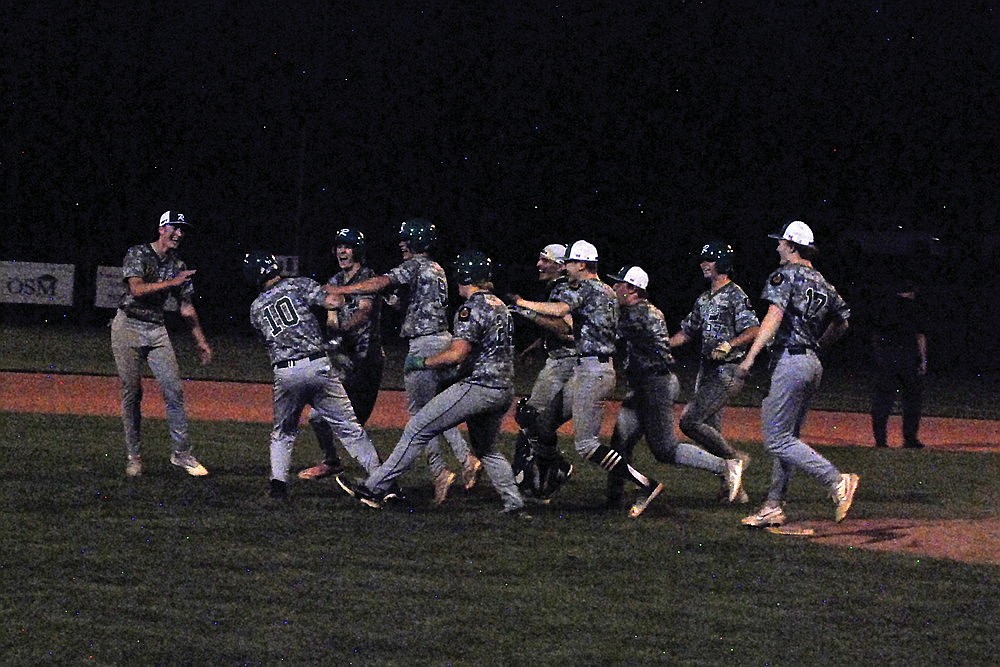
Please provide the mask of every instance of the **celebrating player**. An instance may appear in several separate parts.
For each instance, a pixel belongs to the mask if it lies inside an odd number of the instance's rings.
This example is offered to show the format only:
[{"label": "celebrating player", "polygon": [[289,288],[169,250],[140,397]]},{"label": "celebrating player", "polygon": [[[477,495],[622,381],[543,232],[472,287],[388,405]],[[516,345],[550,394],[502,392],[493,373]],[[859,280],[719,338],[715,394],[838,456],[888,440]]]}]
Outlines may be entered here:
[{"label": "celebrating player", "polygon": [[[722,411],[728,400],[742,389],[744,382],[736,373],[737,366],[759,330],[759,321],[743,289],[732,280],[734,252],[730,245],[722,242],[710,242],[702,247],[700,255],[700,270],[711,286],[698,297],[691,312],[681,322],[679,331],[670,338],[670,347],[678,347],[700,337],[700,362],[692,399],[681,414],[680,425],[682,432],[710,453],[731,461],[739,458],[746,467],[750,459],[749,455],[732,447],[722,435]],[[718,497],[744,504],[750,500],[742,488],[735,499],[730,499],[729,487],[724,483]]]},{"label": "celebrating player", "polygon": [[[372,413],[380,388],[384,365],[384,354],[381,344],[380,323],[381,299],[369,294],[353,294],[345,297],[341,307],[327,312],[326,330],[332,338],[329,342],[332,367],[342,382],[359,423],[364,426]],[[330,285],[348,285],[357,283],[375,276],[374,270],[365,265],[366,242],[363,233],[353,228],[339,229],[335,237],[333,251],[341,270],[329,279]],[[309,420],[325,458],[315,466],[300,471],[297,476],[302,479],[318,479],[342,472],[342,467],[334,443],[333,432],[324,418],[311,410]]]},{"label": "celebrating player", "polygon": [[244,257],[244,277],[260,291],[250,307],[250,320],[267,347],[274,374],[273,387],[273,425],[270,437],[270,497],[279,500],[288,499],[287,484],[292,451],[303,409],[307,404],[327,423],[331,431],[367,472],[379,465],[378,455],[370,438],[358,422],[346,392],[339,378],[331,372],[331,364],[325,351],[321,327],[310,308],[319,307],[331,310],[342,304],[335,296],[326,294],[320,284],[308,277],[282,278],[274,256],[255,250]]},{"label": "celebrating player", "polygon": [[521,515],[525,503],[514,480],[510,463],[493,448],[503,417],[513,400],[513,360],[512,319],[505,305],[492,292],[492,261],[479,251],[465,251],[457,257],[454,270],[459,293],[465,300],[454,317],[454,337],[446,349],[429,356],[411,354],[404,362],[408,370],[467,368],[469,374],[431,399],[409,420],[398,443],[386,461],[363,482],[354,482],[339,476],[336,480],[348,494],[372,507],[379,508],[395,480],[407,470],[434,437],[465,422],[468,426],[471,443],[494,487],[501,497],[504,513]]},{"label": "celebrating player", "polygon": [[847,331],[850,309],[834,288],[813,266],[812,261],[817,252],[812,231],[803,221],[791,221],[779,232],[768,237],[778,239],[779,266],[768,278],[761,297],[770,303],[758,335],[738,368],[738,375],[742,378],[748,374],[760,352],[773,341],[771,353],[775,357],[768,395],[762,401],[761,418],[765,449],[775,458],[770,489],[765,503],[755,514],[745,517],[741,523],[754,527],[776,526],[785,523],[784,503],[792,473],[797,468],[816,478],[828,489],[835,505],[835,521],[842,522],[851,506],[859,481],[857,474],[843,474],[830,462],[799,438],[800,429],[807,412],[810,398],[819,386],[823,368],[817,353],[832,344]]},{"label": "celebrating player", "polygon": [[[572,473],[573,467],[557,449],[557,428],[570,418],[564,412],[566,386],[572,377],[578,361],[570,317],[556,318],[512,306],[510,311],[527,319],[542,328],[542,336],[529,346],[522,354],[540,346],[546,352],[546,360],[534,383],[529,397],[518,402],[515,418],[520,428],[515,446],[514,473],[522,490],[544,500],[550,497]],[[568,288],[568,281],[563,274],[566,246],[562,244],[548,244],[539,254],[536,264],[538,279],[544,283],[547,300],[554,301],[553,295]]]},{"label": "celebrating player", "polygon": [[188,438],[188,425],[178,364],[165,322],[165,310],[176,310],[189,325],[202,365],[212,362],[212,350],[204,334],[193,301],[194,290],[192,279],[195,274],[177,255],[176,251],[190,226],[183,213],[167,211],[160,216],[157,240],[128,248],[123,263],[123,278],[125,285],[117,313],[111,324],[111,346],[121,384],[121,400],[127,460],[125,472],[128,477],[141,476],[143,469],[140,447],[142,389],[141,382],[141,364],[146,361],[160,385],[166,406],[166,418],[172,445],[171,462],[193,476],[205,476],[209,471],[194,457]]},{"label": "celebrating player", "polygon": [[[672,369],[674,363],[669,344],[669,334],[663,313],[647,299],[648,274],[639,266],[623,266],[617,274],[608,277],[613,281],[613,288],[621,307],[621,315],[618,326],[619,345],[624,349],[624,365],[628,388],[616,421],[610,448],[630,460],[635,445],[644,434],[656,461],[706,470],[719,476],[730,503],[742,492],[741,481],[744,465],[740,459],[725,460],[689,443],[678,443],[675,435],[673,405],[681,387]],[[607,486],[607,507],[615,509],[624,506],[624,478],[609,474]]]},{"label": "celebrating player", "polygon": [[[630,480],[642,489],[641,495],[631,507],[629,515],[637,518],[663,489],[663,484],[636,471],[620,453],[600,443],[599,434],[606,400],[615,387],[616,375],[612,361],[619,315],[618,299],[611,287],[601,281],[597,272],[598,252],[595,246],[584,240],[578,240],[567,249],[564,264],[570,283],[569,289],[560,291],[553,302],[527,301],[514,294],[510,298],[514,305],[551,317],[561,318],[571,314],[578,358],[571,383],[572,417],[574,425],[574,444],[578,454],[609,472]],[[546,451],[545,443],[540,443],[542,452],[549,458],[555,458],[556,452]]]},{"label": "celebrating player", "polygon": [[[379,293],[393,286],[409,286],[409,301],[400,332],[401,336],[409,340],[408,356],[431,356],[448,348],[452,338],[447,322],[448,290],[446,275],[441,266],[430,257],[430,253],[437,240],[437,228],[427,220],[416,218],[402,222],[399,232],[399,246],[403,259],[402,263],[387,273],[348,285],[326,285],[327,292],[337,295],[366,294]],[[404,369],[404,383],[408,398],[408,411],[412,417],[437,393],[442,380],[442,373],[431,368],[423,369]],[[436,437],[427,446],[428,464],[434,483],[436,504],[444,503],[451,485],[457,478],[456,474],[447,468]],[[481,467],[480,461],[469,449],[458,429],[454,428],[442,432],[456,458],[462,463],[464,487],[468,490],[475,484]]]}]

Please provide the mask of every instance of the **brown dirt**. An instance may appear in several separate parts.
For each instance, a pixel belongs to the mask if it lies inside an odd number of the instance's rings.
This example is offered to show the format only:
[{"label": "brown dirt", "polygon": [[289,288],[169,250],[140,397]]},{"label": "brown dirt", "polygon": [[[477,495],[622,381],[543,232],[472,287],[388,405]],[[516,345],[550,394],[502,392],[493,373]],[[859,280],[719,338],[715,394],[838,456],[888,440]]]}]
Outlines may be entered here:
[{"label": "brown dirt", "polygon": [[[910,553],[914,555],[1000,565],[1000,519],[993,517],[982,520],[924,521],[904,519],[850,520],[838,525],[826,520],[797,523],[795,527],[812,528],[815,534],[805,537],[775,535],[775,539],[807,539],[813,542],[843,547]],[[0,411],[114,416],[120,414],[118,378],[103,377],[0,372]],[[190,418],[197,420],[226,420],[269,423],[271,419],[271,387],[265,384],[195,381],[185,383],[185,398]],[[1000,451],[1000,422],[926,417],[921,423],[921,437],[930,450]],[[802,432],[805,441],[818,445],[871,446],[869,415],[812,411]],[[374,428],[401,428],[407,419],[404,395],[397,391],[382,391],[368,425]],[[749,408],[728,408],[725,415],[726,433],[735,440],[760,440],[759,410]],[[154,381],[144,380],[144,414],[153,417],[164,417],[163,399]],[[602,431],[610,436],[618,405],[612,405],[606,416]],[[510,412],[504,420],[504,429],[511,433],[517,428]]]}]

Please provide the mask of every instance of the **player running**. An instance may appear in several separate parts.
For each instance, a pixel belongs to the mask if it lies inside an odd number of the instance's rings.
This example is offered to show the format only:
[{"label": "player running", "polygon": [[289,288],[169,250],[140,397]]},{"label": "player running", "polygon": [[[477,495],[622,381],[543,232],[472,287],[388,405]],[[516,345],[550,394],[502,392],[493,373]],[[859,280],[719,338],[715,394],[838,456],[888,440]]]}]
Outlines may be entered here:
[{"label": "player running", "polygon": [[812,260],[817,254],[812,230],[803,221],[791,221],[779,232],[768,237],[778,239],[777,250],[780,266],[769,276],[761,297],[770,303],[757,337],[738,368],[738,377],[745,378],[760,352],[773,341],[771,351],[773,367],[768,395],[762,401],[761,418],[765,449],[774,457],[771,485],[766,501],[756,513],[742,519],[742,524],[753,527],[777,526],[786,522],[784,504],[793,471],[798,468],[817,479],[828,489],[835,506],[835,521],[842,522],[850,509],[859,481],[859,475],[841,473],[832,463],[799,439],[799,432],[806,415],[810,399],[819,386],[823,368],[817,353],[837,341],[848,328],[849,308],[833,286],[813,267]]},{"label": "player running", "polygon": [[409,420],[398,443],[386,461],[362,482],[354,482],[338,476],[337,481],[348,494],[371,507],[381,508],[386,493],[392,489],[396,479],[412,466],[418,456],[436,436],[465,422],[468,426],[471,444],[479,458],[492,484],[502,499],[504,514],[523,515],[524,502],[514,480],[510,463],[493,447],[503,418],[513,399],[513,360],[512,319],[506,306],[492,292],[492,261],[479,251],[465,251],[457,257],[454,271],[459,293],[465,301],[454,316],[454,337],[446,349],[428,356],[412,354],[405,359],[407,370],[462,368],[468,371],[463,378],[432,398]]}]

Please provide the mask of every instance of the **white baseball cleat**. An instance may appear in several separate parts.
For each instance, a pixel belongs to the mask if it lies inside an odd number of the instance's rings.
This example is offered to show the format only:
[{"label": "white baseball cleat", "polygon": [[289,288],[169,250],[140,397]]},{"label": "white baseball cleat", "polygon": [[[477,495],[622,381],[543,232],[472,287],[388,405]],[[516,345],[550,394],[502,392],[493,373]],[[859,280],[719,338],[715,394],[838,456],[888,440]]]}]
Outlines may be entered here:
[{"label": "white baseball cleat", "polygon": [[741,524],[751,527],[757,527],[780,526],[786,522],[786,517],[781,505],[776,505],[772,506],[765,504],[754,514],[746,517],[741,520]]},{"label": "white baseball cleat", "polygon": [[836,506],[835,513],[835,521],[839,523],[845,518],[852,505],[854,496],[859,484],[860,477],[857,474],[849,473],[841,475],[835,489],[831,495]]},{"label": "white baseball cleat", "polygon": [[196,460],[194,456],[187,450],[182,452],[172,452],[170,462],[174,465],[183,468],[189,475],[199,477],[209,475],[208,470]]}]

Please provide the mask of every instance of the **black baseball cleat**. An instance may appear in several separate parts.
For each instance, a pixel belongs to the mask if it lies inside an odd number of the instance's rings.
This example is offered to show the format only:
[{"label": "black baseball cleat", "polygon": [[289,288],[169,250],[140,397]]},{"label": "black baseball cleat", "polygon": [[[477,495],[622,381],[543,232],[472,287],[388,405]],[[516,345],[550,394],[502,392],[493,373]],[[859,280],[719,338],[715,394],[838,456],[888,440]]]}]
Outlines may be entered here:
[{"label": "black baseball cleat", "polygon": [[922,449],[925,445],[921,441],[917,440],[912,440],[904,442],[903,447],[911,449]]},{"label": "black baseball cleat", "polygon": [[392,486],[385,493],[382,497],[382,503],[385,504],[391,502],[405,502],[407,499],[405,494],[401,487],[397,483],[393,482]]},{"label": "black baseball cleat", "polygon": [[366,488],[364,484],[358,481],[347,479],[342,475],[336,477],[337,483],[349,496],[370,507],[377,509],[381,509],[383,505],[381,498]]},{"label": "black baseball cleat", "polygon": [[271,479],[269,489],[267,496],[268,504],[273,506],[285,504],[289,501],[288,486],[286,482],[275,479]]}]

